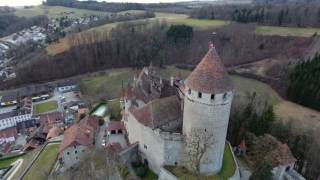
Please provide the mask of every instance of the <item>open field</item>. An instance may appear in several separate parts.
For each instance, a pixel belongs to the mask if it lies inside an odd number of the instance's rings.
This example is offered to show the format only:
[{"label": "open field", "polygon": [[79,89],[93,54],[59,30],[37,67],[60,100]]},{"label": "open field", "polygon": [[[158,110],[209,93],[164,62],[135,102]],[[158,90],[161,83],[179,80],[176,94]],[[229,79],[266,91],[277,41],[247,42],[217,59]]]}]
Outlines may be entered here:
[{"label": "open field", "polygon": [[58,108],[58,103],[55,101],[49,101],[47,102],[35,105],[35,110],[37,114],[39,114],[55,110]]},{"label": "open field", "polygon": [[107,13],[102,11],[84,10],[85,9],[70,8],[59,6],[47,6],[39,5],[41,6],[36,6],[32,8],[26,9],[20,8],[16,10],[15,15],[22,17],[30,17],[40,15],[47,15],[49,19],[50,18],[55,18],[64,16],[75,17],[80,17],[86,15],[100,15],[98,16],[106,15]]},{"label": "open field", "polygon": [[303,28],[289,27],[285,27],[267,26],[257,26],[256,31],[257,34],[264,35],[269,35],[288,36],[295,36],[306,37],[310,37],[315,34],[315,33],[320,34],[320,28]]},{"label": "open field", "polygon": [[232,177],[236,169],[236,165],[233,159],[233,158],[231,150],[227,144],[225,147],[222,169],[220,173],[216,175],[212,176],[198,176],[190,173],[187,169],[180,167],[168,167],[167,169],[172,173],[178,177],[179,179],[188,180],[196,180],[200,179],[205,180],[224,180],[229,178]]},{"label": "open field", "polygon": [[35,180],[33,179],[40,180],[45,180],[49,174],[55,163],[58,156],[59,148],[60,144],[51,144],[53,145],[48,145],[40,155],[28,172],[24,178],[26,180]]}]

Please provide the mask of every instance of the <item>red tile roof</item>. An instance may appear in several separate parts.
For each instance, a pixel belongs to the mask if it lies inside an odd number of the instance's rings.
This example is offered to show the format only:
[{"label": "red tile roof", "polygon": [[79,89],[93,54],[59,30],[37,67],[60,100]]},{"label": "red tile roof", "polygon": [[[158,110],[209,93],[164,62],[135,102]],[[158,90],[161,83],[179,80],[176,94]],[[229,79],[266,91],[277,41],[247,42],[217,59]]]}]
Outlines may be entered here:
[{"label": "red tile roof", "polygon": [[167,122],[178,120],[180,119],[182,115],[181,108],[179,100],[177,96],[172,96],[168,97],[154,100],[150,102],[144,106],[140,108],[131,108],[130,111],[137,120],[144,125],[153,128],[158,128],[164,124],[169,123]]},{"label": "red tile roof", "polygon": [[95,135],[96,132],[99,127],[99,118],[91,116],[87,116],[87,117],[83,119],[77,124],[72,125],[71,127],[66,130],[64,134],[64,138],[61,145],[60,146],[60,152],[61,152],[67,148],[72,146],[75,145],[81,145],[85,146],[89,148],[93,147],[94,143]]},{"label": "red tile roof", "polygon": [[10,128],[4,129],[0,131],[0,139],[3,138],[8,138],[13,137],[17,138],[18,136],[17,130],[16,127],[14,127]]},{"label": "red tile roof", "polygon": [[192,73],[188,77],[185,82],[187,86],[188,87],[196,91],[203,92],[201,93],[216,94],[220,94],[233,89],[233,85],[231,80],[221,60],[214,47],[210,48],[208,52]]}]

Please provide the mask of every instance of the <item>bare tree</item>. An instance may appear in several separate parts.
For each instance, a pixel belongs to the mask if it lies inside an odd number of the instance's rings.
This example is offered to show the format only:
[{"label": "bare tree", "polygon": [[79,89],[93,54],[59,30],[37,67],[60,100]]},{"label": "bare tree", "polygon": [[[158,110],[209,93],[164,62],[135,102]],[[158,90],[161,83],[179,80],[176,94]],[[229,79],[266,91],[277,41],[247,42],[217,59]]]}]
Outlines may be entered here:
[{"label": "bare tree", "polygon": [[203,160],[203,158],[208,149],[214,144],[215,140],[212,133],[208,131],[203,130],[194,128],[195,129],[192,129],[188,136],[186,138],[185,154],[186,156],[185,161],[186,159],[186,165],[189,169],[198,174],[200,173],[200,165]]}]

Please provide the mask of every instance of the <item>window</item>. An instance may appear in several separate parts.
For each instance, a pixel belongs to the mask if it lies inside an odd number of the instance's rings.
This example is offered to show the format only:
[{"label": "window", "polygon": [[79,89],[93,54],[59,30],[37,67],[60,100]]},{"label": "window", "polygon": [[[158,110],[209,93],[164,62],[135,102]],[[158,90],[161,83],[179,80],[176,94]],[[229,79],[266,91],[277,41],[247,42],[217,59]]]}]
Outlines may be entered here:
[{"label": "window", "polygon": [[223,100],[226,100],[227,97],[227,93],[224,93],[223,98]]},{"label": "window", "polygon": [[144,148],[147,149],[147,147],[144,143]]},{"label": "window", "polygon": [[202,93],[200,91],[198,94],[198,98],[202,98]]},{"label": "window", "polygon": [[69,152],[67,152],[67,155],[69,155]]},{"label": "window", "polygon": [[215,98],[215,94],[211,94],[211,100],[214,100]]},{"label": "window", "polygon": [[191,93],[191,89],[189,89],[188,92],[189,96]]}]

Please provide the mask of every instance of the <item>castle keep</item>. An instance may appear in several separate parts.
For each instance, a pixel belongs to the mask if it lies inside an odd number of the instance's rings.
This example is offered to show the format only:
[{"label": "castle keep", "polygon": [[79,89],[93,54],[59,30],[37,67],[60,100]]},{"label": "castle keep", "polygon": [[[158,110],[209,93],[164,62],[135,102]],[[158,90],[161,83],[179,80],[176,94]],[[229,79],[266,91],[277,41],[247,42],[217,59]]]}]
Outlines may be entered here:
[{"label": "castle keep", "polygon": [[127,132],[130,143],[139,142],[139,150],[144,161],[154,172],[159,173],[161,167],[166,165],[175,166],[186,166],[186,157],[190,156],[193,152],[187,149],[193,146],[193,141],[200,137],[208,141],[201,145],[205,147],[205,151],[201,156],[199,165],[197,169],[201,174],[208,175],[216,174],[221,170],[230,112],[233,96],[233,85],[222,62],[217,53],[215,47],[211,45],[208,52],[186,80],[182,80],[180,76],[171,77],[169,81],[156,76],[152,65],[143,69],[139,74],[134,77],[134,82],[128,86],[124,95],[121,99],[121,105],[123,109],[123,119]]}]

